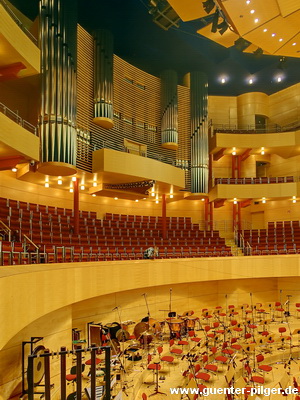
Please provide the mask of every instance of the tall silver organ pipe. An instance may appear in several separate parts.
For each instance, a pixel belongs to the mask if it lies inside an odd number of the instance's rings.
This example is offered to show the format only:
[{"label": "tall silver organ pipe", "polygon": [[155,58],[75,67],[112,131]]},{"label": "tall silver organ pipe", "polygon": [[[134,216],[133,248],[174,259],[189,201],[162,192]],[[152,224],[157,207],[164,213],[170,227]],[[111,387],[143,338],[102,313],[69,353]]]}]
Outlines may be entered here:
[{"label": "tall silver organ pipe", "polygon": [[208,138],[208,84],[206,75],[202,72],[196,71],[187,74],[184,78],[184,84],[190,88],[190,106],[191,110],[190,114],[191,126],[191,193],[208,193],[208,175],[209,161]]},{"label": "tall silver organ pipe", "polygon": [[93,122],[105,128],[109,129],[113,127],[113,35],[107,30],[98,29],[93,33],[94,39],[94,117]]},{"label": "tall silver organ pipe", "polygon": [[177,84],[178,80],[176,72],[171,70],[166,70],[161,73],[161,108],[162,112],[161,125],[161,137],[162,147],[169,149],[177,150],[178,145],[178,105]]},{"label": "tall silver organ pipe", "polygon": [[77,137],[76,124],[76,74],[74,62],[68,46],[61,0],[40,0],[40,8],[39,12],[40,22],[41,75],[41,106],[39,124],[40,128],[41,148],[41,160],[43,163],[52,162],[57,162],[70,164],[76,166],[76,160]]}]

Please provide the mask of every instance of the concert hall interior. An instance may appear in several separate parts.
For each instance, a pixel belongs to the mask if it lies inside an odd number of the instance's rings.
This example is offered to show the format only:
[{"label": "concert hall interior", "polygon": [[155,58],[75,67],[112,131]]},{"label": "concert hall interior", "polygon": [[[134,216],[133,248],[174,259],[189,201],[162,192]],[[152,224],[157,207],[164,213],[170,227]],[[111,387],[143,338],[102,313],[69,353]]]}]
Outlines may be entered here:
[{"label": "concert hall interior", "polygon": [[[113,0],[0,0],[0,400],[146,399],[152,396],[157,399],[255,399],[260,398],[300,400],[300,61],[299,2],[291,0]],[[224,390],[207,396],[207,389]],[[293,394],[284,393],[289,386],[294,389]],[[225,388],[234,388],[235,392],[225,394]],[[252,388],[262,388],[257,397]]]}]

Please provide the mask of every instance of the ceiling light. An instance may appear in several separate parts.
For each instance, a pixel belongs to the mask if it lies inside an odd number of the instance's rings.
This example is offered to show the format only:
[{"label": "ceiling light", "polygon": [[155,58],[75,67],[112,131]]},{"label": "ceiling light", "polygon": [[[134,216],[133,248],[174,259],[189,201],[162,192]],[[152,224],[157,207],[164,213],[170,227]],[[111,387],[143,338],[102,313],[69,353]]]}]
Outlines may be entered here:
[{"label": "ceiling light", "polygon": [[49,182],[45,182],[45,187],[48,188],[49,188]]},{"label": "ceiling light", "polygon": [[93,192],[92,197],[96,197],[96,194],[94,193]]},{"label": "ceiling light", "polygon": [[259,19],[257,17],[254,21],[254,23],[258,23],[259,21]]},{"label": "ceiling light", "polygon": [[234,146],[232,150],[232,155],[236,155],[236,149]]},{"label": "ceiling light", "polygon": [[62,179],[60,175],[58,178],[58,185],[62,185]]},{"label": "ceiling light", "polygon": [[275,37],[277,35],[274,33],[272,33],[272,37]]},{"label": "ceiling light", "polygon": [[80,188],[82,189],[80,190],[85,190],[85,186],[83,185],[82,184]]},{"label": "ceiling light", "polygon": [[96,187],[97,186],[97,182],[93,182],[93,187]]},{"label": "ceiling light", "polygon": [[17,168],[15,167],[10,170],[13,172],[17,172]]},{"label": "ceiling light", "polygon": [[170,194],[170,198],[173,198],[174,197],[173,194]]},{"label": "ceiling light", "polygon": [[148,198],[143,198],[143,200],[146,200]]},{"label": "ceiling light", "polygon": [[296,196],[291,197],[294,199],[296,199]]},{"label": "ceiling light", "polygon": [[236,204],[237,204],[237,199],[235,197],[233,203]]},{"label": "ceiling light", "polygon": [[253,9],[249,12],[252,14],[254,14],[255,10]]},{"label": "ceiling light", "polygon": [[263,32],[267,32],[268,30],[266,27],[263,31]]},{"label": "ceiling light", "polygon": [[281,38],[280,37],[279,42],[282,42],[284,40]]},{"label": "ceiling light", "polygon": [[250,4],[250,0],[247,0],[246,3],[247,5]]},{"label": "ceiling light", "polygon": [[291,45],[295,46],[297,43],[295,42]]},{"label": "ceiling light", "polygon": [[118,197],[114,197],[114,200],[118,200]]},{"label": "ceiling light", "polygon": [[76,176],[73,176],[72,179],[73,183],[74,182],[77,180]]},{"label": "ceiling light", "polygon": [[280,78],[279,76],[277,79],[277,82],[281,82],[282,80],[281,76]]},{"label": "ceiling light", "polygon": [[155,203],[158,204],[159,204],[159,200],[156,200]]},{"label": "ceiling light", "polygon": [[135,202],[138,202],[140,200],[136,199]]},{"label": "ceiling light", "polygon": [[202,198],[201,201],[205,201],[205,198]]},{"label": "ceiling light", "polygon": [[295,199],[293,199],[292,202],[295,203],[298,201]]},{"label": "ceiling light", "polygon": [[152,197],[155,197],[155,193],[153,191],[151,194]]},{"label": "ceiling light", "polygon": [[262,199],[262,203],[266,203],[266,200],[264,196]]},{"label": "ceiling light", "polygon": [[69,190],[70,193],[73,193],[74,191],[73,187],[72,189],[71,187]]},{"label": "ceiling light", "polygon": [[265,154],[264,147],[262,147],[261,150],[261,155],[264,155]]},{"label": "ceiling light", "polygon": [[226,82],[225,78],[222,78],[221,81],[222,85],[223,84]]},{"label": "ceiling light", "polygon": [[250,85],[253,84],[253,79],[251,77],[248,82]]}]

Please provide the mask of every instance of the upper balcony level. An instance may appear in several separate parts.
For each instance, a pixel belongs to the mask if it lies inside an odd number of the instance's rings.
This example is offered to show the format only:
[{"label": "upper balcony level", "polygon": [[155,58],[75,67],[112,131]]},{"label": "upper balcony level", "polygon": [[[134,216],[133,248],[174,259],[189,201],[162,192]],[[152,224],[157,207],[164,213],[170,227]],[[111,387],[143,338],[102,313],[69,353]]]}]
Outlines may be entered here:
[{"label": "upper balcony level", "polygon": [[239,127],[235,125],[223,124],[214,125],[212,121],[210,124],[210,133],[209,148],[215,162],[224,155],[243,155],[246,151],[250,155],[255,155],[262,154],[262,149],[265,154],[276,154],[284,158],[292,157],[300,154],[300,140],[299,135],[300,125],[300,121],[295,121],[283,126],[275,124],[263,129],[256,128],[255,126],[250,125]]},{"label": "upper balcony level", "polygon": [[22,24],[19,18],[16,16],[14,12],[4,0],[0,0],[0,18],[1,22],[0,27],[0,44],[1,48],[0,57],[0,81],[28,76],[35,75],[40,73],[40,50],[37,45],[37,40]]}]

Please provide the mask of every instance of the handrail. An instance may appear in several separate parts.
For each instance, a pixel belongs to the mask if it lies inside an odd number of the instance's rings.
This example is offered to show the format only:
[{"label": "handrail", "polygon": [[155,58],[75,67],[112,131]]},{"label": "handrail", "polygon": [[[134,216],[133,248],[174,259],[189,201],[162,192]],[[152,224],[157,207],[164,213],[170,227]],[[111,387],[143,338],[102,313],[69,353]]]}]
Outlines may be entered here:
[{"label": "handrail", "polygon": [[243,184],[241,185],[248,184],[262,184],[283,183],[289,183],[298,182],[300,179],[300,177],[296,176],[285,176],[283,177],[254,177],[232,178],[215,178],[214,183],[215,185],[220,184],[232,184],[237,185]]},{"label": "handrail", "polygon": [[250,256],[252,255],[252,247],[248,241],[247,240],[246,247],[246,254],[245,253],[244,251],[245,256],[246,255]]},{"label": "handrail", "polygon": [[[1,220],[0,219],[0,224],[5,228],[3,229],[2,230],[4,230],[5,233],[8,234],[8,240],[11,241],[11,229]],[[0,229],[1,231],[1,228]]]},{"label": "handrail", "polygon": [[37,47],[38,45],[38,41],[31,32],[27,29],[9,6],[4,0],[0,0],[0,5],[1,3],[11,17],[15,22],[29,38]]},{"label": "handrail", "polygon": [[25,234],[22,234],[25,239],[25,244],[27,241],[31,244],[39,251],[39,247]]},{"label": "handrail", "polygon": [[0,112],[1,112],[9,118],[24,128],[32,133],[37,136],[37,128],[31,124],[27,121],[23,119],[15,112],[11,110],[6,106],[2,103],[0,101]]},{"label": "handrail", "polygon": [[254,125],[250,124],[248,125],[238,126],[235,124],[213,124],[213,121],[210,122],[210,126],[212,127],[212,134],[220,133],[241,134],[245,133],[256,134],[275,133],[292,131],[300,129],[300,121],[298,120],[290,123],[286,125],[281,126],[277,124],[270,125],[264,128],[258,128]]}]

